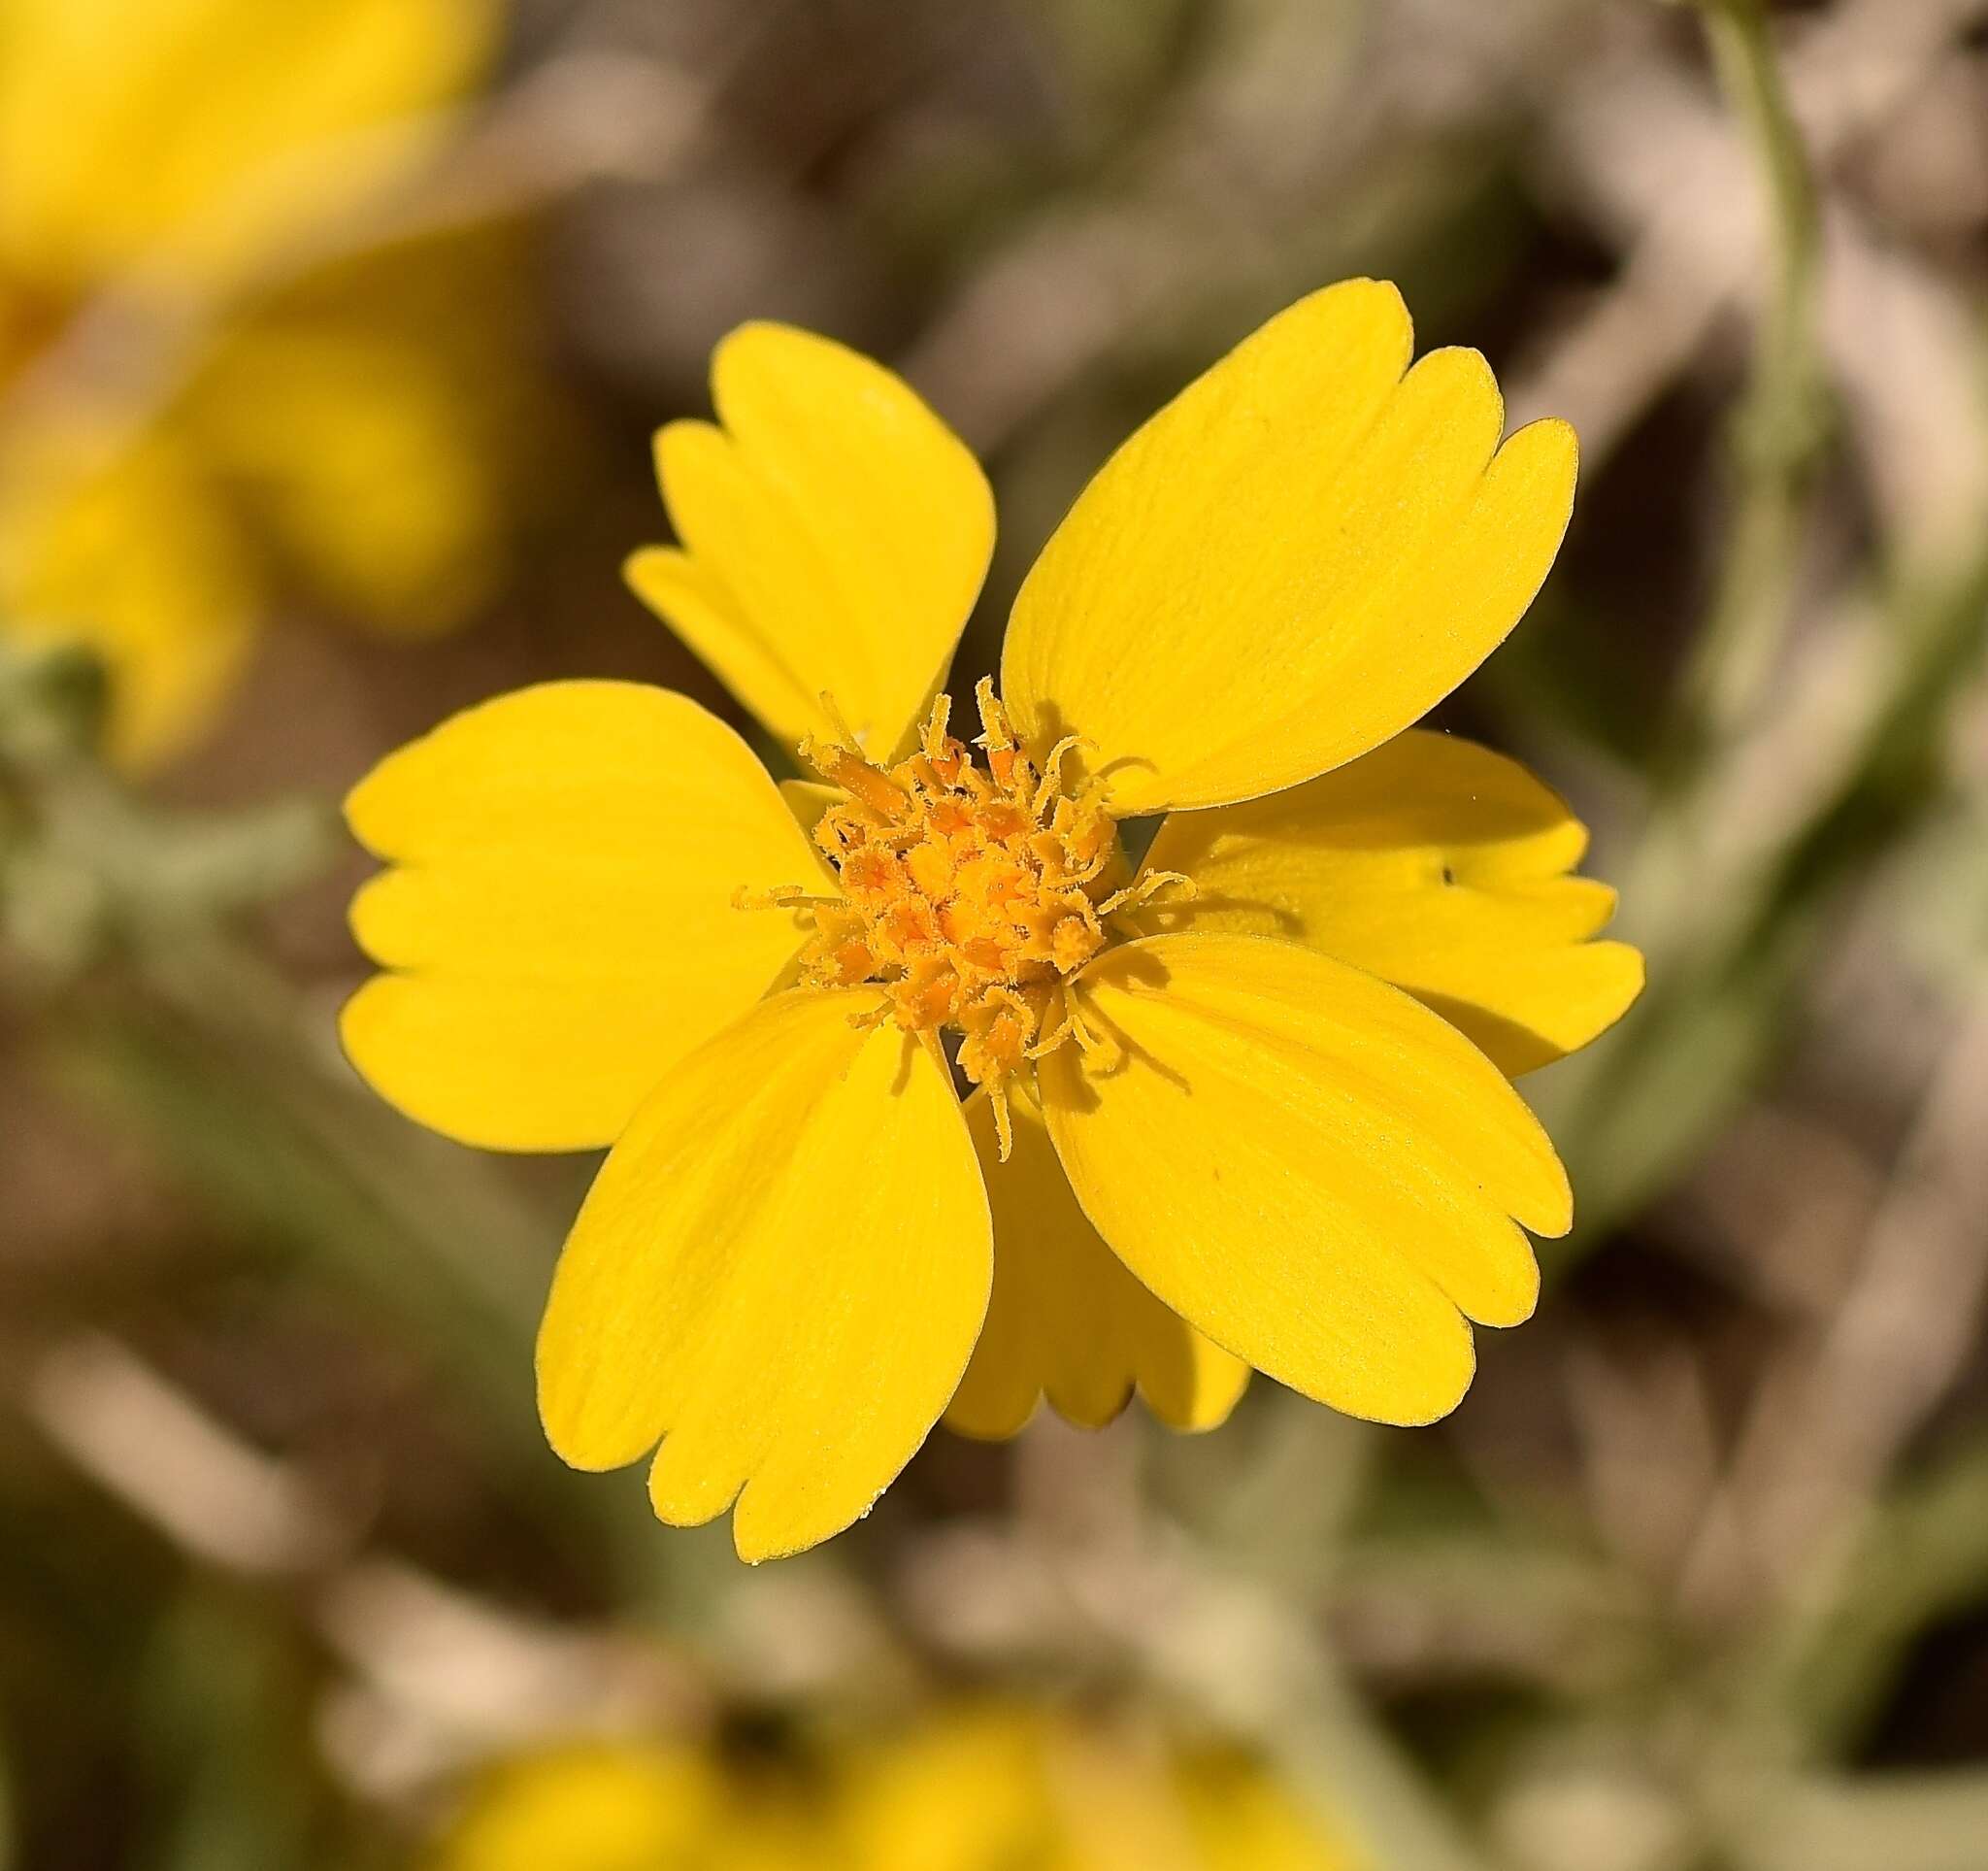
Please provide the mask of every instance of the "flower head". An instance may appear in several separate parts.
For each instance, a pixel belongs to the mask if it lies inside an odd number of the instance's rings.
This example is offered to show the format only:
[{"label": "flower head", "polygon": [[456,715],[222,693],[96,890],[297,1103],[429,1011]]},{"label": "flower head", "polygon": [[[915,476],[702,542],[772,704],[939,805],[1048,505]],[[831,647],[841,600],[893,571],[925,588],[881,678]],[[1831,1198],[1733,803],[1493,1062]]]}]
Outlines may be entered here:
[{"label": "flower head", "polygon": [[1043,1053],[1069,1040],[1077,1023],[1063,988],[1108,943],[1107,919],[1170,880],[1159,874],[1135,888],[1112,886],[1122,877],[1115,827],[1095,788],[1066,791],[1058,776],[1069,740],[1050,750],[1040,768],[1017,743],[988,680],[977,690],[985,765],[948,732],[950,697],[937,697],[913,755],[886,770],[866,760],[845,729],[835,743],[803,742],[800,754],[835,791],[812,832],[841,888],[826,898],[775,892],[774,905],[805,907],[814,932],[801,953],[801,982],[828,988],[874,984],[884,990],[874,1011],[911,1034],[958,1031],[957,1065],[968,1083],[987,1088],[1006,1157],[1012,1144],[1007,1086]]},{"label": "flower head", "polygon": [[[1440,350],[1409,369],[1410,325],[1393,287],[1359,280],[1321,290],[1274,319],[1137,432],[1083,492],[1022,586],[975,735],[937,685],[989,560],[993,505],[973,458],[902,382],[834,343],[778,326],[748,326],[720,345],[712,372],[719,423],[672,423],[656,450],[679,546],[637,553],[630,580],[819,780],[777,788],[732,732],[684,697],[620,683],[555,683],[476,708],[385,760],[350,798],[355,832],[392,865],[354,904],[358,939],[385,968],[347,1009],[347,1050],[387,1098],[448,1134],[500,1149],[613,1147],[562,1254],[538,1346],[542,1412],[554,1448],[580,1467],[616,1467],[654,1450],[650,1497],[666,1521],[704,1521],[736,1503],[735,1541],[748,1558],[803,1548],[864,1514],[942,1415],[971,1434],[1011,1434],[1043,1397],[1080,1423],[1106,1420],[1136,1387],[1176,1427],[1218,1423],[1254,1367],[1340,1410],[1391,1422],[1425,1422],[1453,1407],[1473,1375],[1472,1326],[1524,1320],[1539,1284],[1528,1237],[1570,1225],[1565,1172],[1508,1078],[1587,1042],[1635,997],[1640,957],[1595,936],[1613,907],[1606,888],[1570,876],[1584,836],[1557,798],[1506,759],[1412,725],[1505,637],[1545,576],[1570,513],[1575,451],[1565,424],[1541,421],[1505,440],[1497,387],[1475,352]],[[1117,822],[1171,813],[1135,873]]]}]

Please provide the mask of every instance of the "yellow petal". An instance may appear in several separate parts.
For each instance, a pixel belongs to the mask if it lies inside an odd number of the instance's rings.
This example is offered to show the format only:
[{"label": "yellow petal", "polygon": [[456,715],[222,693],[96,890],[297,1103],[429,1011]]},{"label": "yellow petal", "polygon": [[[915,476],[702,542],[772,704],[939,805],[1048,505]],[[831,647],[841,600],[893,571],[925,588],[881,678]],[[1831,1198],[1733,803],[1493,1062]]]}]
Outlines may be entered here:
[{"label": "yellow petal", "polygon": [[521,1755],[484,1774],[430,1861],[431,1871],[655,1871],[662,1865],[680,1862],[723,1835],[729,1794],[716,1764],[687,1746],[584,1742]]},{"label": "yellow petal", "polygon": [[1510,630],[1545,577],[1570,515],[1576,453],[1564,423],[1535,422],[1498,449],[1503,406],[1489,368],[1474,351],[1438,350],[1403,376],[1412,347],[1408,317],[1392,285],[1353,280],[1310,295],[1273,319],[1136,432],[1094,479],[1052,538],[1019,592],[1003,656],[1003,698],[1038,746],[1070,731],[1088,736],[1120,816],[1230,802],[1296,784],[1358,756],[1408,726],[1463,681]]},{"label": "yellow petal", "polygon": [[30,641],[79,640],[104,658],[110,679],[109,752],[120,765],[147,767],[181,750],[208,725],[239,678],[252,644],[261,592],[248,549],[214,485],[190,453],[162,432],[120,446],[81,429],[56,435],[16,436],[0,466],[0,629]]},{"label": "yellow petal", "polygon": [[[1023,1704],[926,1710],[913,1727],[857,1751],[847,1766],[840,1805],[846,1855],[834,1861],[854,1871],[1051,1871],[1044,1848],[1057,1824],[1049,1772],[1048,1728],[1039,1712]],[[1066,1860],[1058,1858],[1056,1871],[1072,1871]],[[811,1866],[824,1862],[824,1854],[806,1860]]]},{"label": "yellow petal", "polygon": [[611,1143],[669,1067],[773,987],[804,938],[791,912],[734,907],[734,891],[798,884],[822,889],[822,871],[773,783],[737,735],[685,696],[616,682],[561,682],[527,688],[469,710],[383,760],[348,799],[348,819],[360,842],[397,866],[367,883],[351,908],[356,940],[390,974],[375,978],[346,1007],[341,1032],[352,1062],[381,1095],[412,1118],[463,1141],[496,1149],[568,1150]]},{"label": "yellow petal", "polygon": [[1200,1853],[1203,1871],[1360,1871],[1369,1863],[1326,1818],[1256,1761],[1226,1751],[1209,1749],[1186,1758],[1176,1774],[1181,1803]]},{"label": "yellow petal", "polygon": [[541,1410],[552,1447],[574,1466],[608,1469],[636,1459],[662,1436],[649,1486],[656,1513],[670,1524],[701,1524],[738,1501],[733,1536],[742,1558],[793,1553],[836,1533],[866,1512],[921,1443],[957,1386],[984,1314],[990,1278],[990,1222],[977,1164],[945,1068],[918,1042],[889,1027],[858,1032],[849,1019],[875,993],[789,991],[759,1006],[679,1065],[638,1114],[598,1176],[560,1259],[539,1342]]},{"label": "yellow petal", "polygon": [[1034,1102],[1017,1086],[1011,1096],[1012,1154],[1002,1164],[991,1106],[983,1093],[971,1096],[965,1107],[988,1189],[996,1239],[993,1292],[969,1370],[945,1417],[947,1426],[965,1434],[999,1439],[1019,1431],[1043,1395],[1063,1418],[1083,1427],[1100,1427],[1122,1411],[1136,1385],[1158,1419],[1183,1431],[1210,1428],[1227,1419],[1247,1381],[1247,1367],[1196,1331],[1138,1283],[1100,1239],[1077,1206]]},{"label": "yellow petal", "polygon": [[719,344],[712,362],[713,400],[722,427],[700,421],[672,422],[656,436],[657,474],[682,549],[655,548],[635,554],[626,569],[632,585],[708,663],[772,734],[791,746],[808,734],[833,731],[818,699],[827,690],[872,754],[889,756],[922,714],[942,677],[984,576],[995,531],[991,491],[971,453],[907,385],[885,368],[832,341],[778,324],[749,323]]},{"label": "yellow petal", "polygon": [[162,250],[202,270],[234,266],[308,220],[333,215],[407,162],[413,151],[378,136],[379,127],[431,109],[465,87],[489,55],[497,12],[488,0],[37,0],[0,1],[0,267],[57,290],[71,290]]},{"label": "yellow petal", "polygon": [[1471,742],[1412,729],[1373,752],[1312,782],[1261,799],[1166,819],[1148,854],[1148,868],[1183,872],[1196,883],[1197,897],[1154,913],[1161,926],[1284,936],[1398,984],[1453,1022],[1509,1075],[1532,1070],[1587,1044],[1626,1010],[1642,986],[1642,957],[1624,943],[1589,941],[1613,914],[1614,892],[1598,882],[1567,875],[1582,856],[1587,835],[1562,800],[1516,763]]},{"label": "yellow petal", "polygon": [[1474,1353],[1464,1317],[1503,1325],[1527,1318],[1537,1298],[1537,1264],[1516,1220],[1543,1235],[1565,1232],[1572,1213],[1565,1174],[1538,1123],[1497,1069],[1447,1024],[1393,986],[1295,944],[1262,937],[1187,933],[1153,937],[1109,950],[1078,978],[1082,1016],[1105,1044],[1090,1055],[1071,1043],[1041,1062],[1039,1076],[1050,1136],[1086,1214],[1119,1257],[1162,1300],[1226,1349],[1292,1387],[1356,1416],[1400,1422],[1428,1421],[1451,1409],[1469,1384]]},{"label": "yellow petal", "polygon": [[811,833],[829,807],[846,797],[842,788],[815,782],[793,779],[778,782],[780,794],[802,828]]}]

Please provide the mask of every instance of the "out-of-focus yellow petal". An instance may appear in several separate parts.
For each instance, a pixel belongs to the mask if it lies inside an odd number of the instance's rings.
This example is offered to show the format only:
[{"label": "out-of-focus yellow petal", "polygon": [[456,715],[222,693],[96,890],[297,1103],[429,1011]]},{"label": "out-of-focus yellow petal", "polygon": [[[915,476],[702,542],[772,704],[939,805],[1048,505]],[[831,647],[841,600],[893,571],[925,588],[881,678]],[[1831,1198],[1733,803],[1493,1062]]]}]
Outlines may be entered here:
[{"label": "out-of-focus yellow petal", "polygon": [[48,438],[17,438],[0,466],[0,629],[30,640],[82,642],[104,657],[110,675],[109,752],[120,765],[147,766],[176,752],[208,723],[238,675],[252,642],[260,593],[250,553],[218,496],[190,456],[161,432],[116,447],[80,431]]},{"label": "out-of-focus yellow petal", "polygon": [[1020,1705],[929,1711],[914,1729],[864,1750],[851,1763],[839,1816],[851,1871],[1008,1871],[1011,1866],[1075,1871],[1051,1852],[1059,1830],[1045,1758],[1051,1728],[1041,1713]]},{"label": "out-of-focus yellow petal", "polygon": [[1060,1732],[1051,1763],[1052,1784],[1062,1814],[1067,1856],[1057,1862],[1079,1871],[1206,1871],[1183,1804],[1176,1795],[1167,1758],[1149,1746],[1142,1748],[1126,1736],[1071,1727]]},{"label": "out-of-focus yellow petal", "polygon": [[1307,784],[1255,801],[1168,818],[1147,855],[1148,868],[1187,874],[1199,894],[1153,914],[1161,926],[1283,936],[1403,986],[1456,1025],[1509,1075],[1533,1070],[1586,1044],[1624,1013],[1643,984],[1642,957],[1624,943],[1590,941],[1613,914],[1614,892],[1602,883],[1566,875],[1581,858],[1587,835],[1562,800],[1516,763],[1466,740],[1412,729],[1364,757]]},{"label": "out-of-focus yellow petal", "polygon": [[431,108],[462,90],[488,57],[496,21],[488,0],[0,0],[0,269],[66,292],[161,251],[201,269],[231,266],[309,218],[338,212],[408,158],[407,149],[354,141],[356,134]]},{"label": "out-of-focus yellow petal", "polygon": [[773,986],[804,938],[791,912],[734,907],[735,891],[801,884],[819,890],[824,873],[767,774],[733,731],[684,696],[619,682],[560,682],[528,688],[471,709],[387,757],[350,793],[346,814],[357,839],[395,866],[363,885],[351,908],[357,941],[385,969],[346,1006],[341,1031],[351,1061],[383,1097],[414,1119],[463,1141],[500,1150],[567,1150],[609,1144],[670,1067]]},{"label": "out-of-focus yellow petal", "polygon": [[507,554],[497,472],[438,361],[414,348],[338,328],[287,329],[262,322],[233,336],[202,380],[188,414],[203,438],[315,588],[367,620],[414,632],[447,626],[485,597]]},{"label": "out-of-focus yellow petal", "polygon": [[858,1031],[849,1017],[874,1003],[875,993],[792,990],[758,1006],[681,1063],[637,1115],[598,1176],[560,1259],[539,1342],[541,1411],[553,1448],[576,1467],[610,1468],[635,1460],[662,1437],[649,1481],[656,1513],[673,1525],[706,1522],[736,1502],[734,1544],[748,1561],[794,1552],[837,1533],[866,1512],[922,1442],[958,1384],[988,1303],[991,1228],[977,1163],[944,1066],[919,1043],[891,1027]]},{"label": "out-of-focus yellow petal", "polygon": [[1353,1871],[1368,1864],[1322,1816],[1303,1803],[1259,1763],[1230,1752],[1207,1751],[1184,1759],[1176,1770],[1176,1787],[1205,1871]]},{"label": "out-of-focus yellow petal", "polygon": [[505,1764],[486,1777],[430,1862],[431,1871],[660,1871],[709,1848],[726,1834],[731,1795],[715,1763],[689,1748],[591,1745],[558,1749]]},{"label": "out-of-focus yellow petal", "polygon": [[627,566],[631,585],[700,654],[769,731],[791,746],[807,735],[834,732],[818,699],[827,690],[872,755],[891,756],[936,690],[985,574],[995,530],[991,493],[974,457],[919,398],[889,370],[830,340],[773,323],[751,323],[730,334],[714,351],[712,385],[719,423],[675,421],[656,436],[658,478],[682,549],[655,548],[636,553]]},{"label": "out-of-focus yellow petal", "polygon": [[516,227],[479,225],[343,256],[257,296],[252,317],[224,328],[182,397],[178,419],[299,581],[362,625],[412,636],[448,628],[485,604],[534,549],[534,522],[584,477],[584,452],[573,418],[533,364],[544,338],[520,283],[529,259]]},{"label": "out-of-focus yellow petal", "polygon": [[1103,1238],[1155,1294],[1219,1344],[1284,1384],[1355,1416],[1399,1422],[1430,1421],[1455,1405],[1473,1374],[1473,1349],[1464,1317],[1502,1325],[1527,1318],[1537,1298],[1538,1269],[1519,1221],[1542,1235],[1563,1233],[1572,1219],[1567,1181],[1545,1134],[1498,1070],[1451,1027],[1396,987],[1293,943],[1249,936],[1188,933],[1151,937],[1108,951],[1079,977],[1079,1010],[1102,1043],[1094,1052],[1067,1044],[1038,1067],[1049,1131],[1080,1202]]},{"label": "out-of-focus yellow petal", "polygon": [[1100,1427],[1121,1412],[1136,1386],[1159,1420],[1184,1431],[1211,1428],[1226,1419],[1247,1383],[1248,1367],[1217,1347],[1153,1297],[1107,1248],[1078,1207],[1035,1104],[1017,1086],[1010,1098],[1013,1151],[1002,1164],[992,1110],[984,1093],[975,1093],[965,1107],[990,1197],[996,1242],[992,1296],[972,1362],[945,1417],[947,1426],[968,1435],[996,1439],[1015,1434],[1043,1396],[1068,1420],[1084,1427]]},{"label": "out-of-focus yellow petal", "polygon": [[1416,719],[1473,671],[1515,624],[1549,569],[1570,514],[1576,453],[1571,429],[1556,421],[1534,423],[1498,448],[1504,408],[1489,369],[1474,351],[1438,350],[1404,375],[1412,346],[1408,317],[1392,285],[1353,280],[1313,294],[1274,318],[1141,428],[1097,475],[1051,539],[1017,598],[1003,657],[1003,697],[1035,745],[1080,732],[1121,816],[1230,802],[1300,783],[1371,750]]}]

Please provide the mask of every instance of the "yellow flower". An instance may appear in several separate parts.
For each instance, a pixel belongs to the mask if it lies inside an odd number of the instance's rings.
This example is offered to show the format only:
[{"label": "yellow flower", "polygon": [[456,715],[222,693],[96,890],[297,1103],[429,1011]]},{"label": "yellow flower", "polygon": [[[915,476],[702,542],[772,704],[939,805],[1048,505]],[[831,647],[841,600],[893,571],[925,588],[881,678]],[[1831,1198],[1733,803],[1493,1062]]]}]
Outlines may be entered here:
[{"label": "yellow flower", "polygon": [[688,1746],[598,1743],[547,1749],[504,1763],[487,1774],[430,1859],[436,1871],[657,1871],[708,1861],[697,1854],[724,1830],[726,1788],[715,1763]]},{"label": "yellow flower", "polygon": [[581,1744],[521,1755],[485,1776],[428,1859],[434,1871],[1351,1871],[1367,1862],[1256,1760],[1229,1750],[1170,1746],[1099,1724],[1080,1724],[1029,1706],[939,1710],[912,1729],[786,1759],[746,1763],[687,1741]]},{"label": "yellow flower", "polygon": [[266,601],[265,538],[331,593],[387,620],[426,624],[457,605],[463,570],[496,544],[489,489],[451,378],[384,317],[379,280],[357,265],[318,270],[279,295],[314,238],[407,173],[427,145],[421,117],[466,89],[489,59],[496,20],[489,0],[0,0],[0,627],[24,636],[83,638],[105,655],[113,676],[110,737],[119,758],[144,762],[177,749],[205,722],[239,674]]},{"label": "yellow flower", "polygon": [[[827,340],[766,324],[735,332],[713,360],[718,425],[679,421],[657,437],[661,483],[682,547],[638,553],[630,577],[773,733],[799,744],[821,783],[777,789],[734,733],[681,695],[613,682],[548,684],[477,707],[383,761],[348,802],[355,835],[392,864],[354,902],[355,935],[384,968],[347,1007],[344,1039],[356,1067],[402,1111],[463,1141],[505,1150],[612,1149],[564,1249],[538,1344],[541,1411],[553,1447],[577,1467],[612,1469],[655,1449],[649,1492],[666,1522],[701,1523],[736,1503],[735,1544],[750,1559],[806,1548],[864,1514],[943,1415],[982,1435],[1016,1429],[1041,1393],[1077,1421],[1103,1421],[1138,1387],[1178,1428],[1220,1421],[1253,1367],[1346,1413],[1409,1424],[1448,1412],[1473,1376],[1471,1325],[1526,1319],[1539,1282],[1528,1237],[1569,1227],[1565,1172],[1507,1076],[1587,1042],[1635,997],[1640,958],[1594,935],[1612,895],[1569,875],[1584,837],[1560,801],[1508,760],[1411,725],[1508,633],[1548,570],[1571,508],[1575,448],[1564,423],[1537,422],[1499,446],[1503,404],[1478,354],[1439,350],[1411,368],[1409,318],[1392,286],[1357,280],[1317,292],[1275,318],[1138,431],[1077,501],[1022,587],[971,746],[935,689],[985,573],[994,524],[988,486],[966,451],[897,378]],[[1127,875],[1115,821],[1170,811],[1142,871]],[[945,1035],[974,1095],[957,1099]]]}]

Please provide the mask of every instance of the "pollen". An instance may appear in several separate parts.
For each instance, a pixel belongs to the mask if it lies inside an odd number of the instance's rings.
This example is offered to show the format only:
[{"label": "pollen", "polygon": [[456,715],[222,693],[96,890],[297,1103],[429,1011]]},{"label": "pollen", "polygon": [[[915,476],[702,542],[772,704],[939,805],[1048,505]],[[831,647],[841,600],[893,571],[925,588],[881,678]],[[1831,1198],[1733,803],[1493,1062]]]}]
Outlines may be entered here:
[{"label": "pollen", "polygon": [[1038,766],[1018,744],[988,681],[976,691],[982,730],[971,747],[949,733],[950,699],[938,696],[911,756],[888,768],[867,759],[848,734],[803,743],[801,757],[841,794],[816,822],[813,839],[840,882],[840,898],[780,897],[813,923],[801,958],[801,982],[828,989],[875,984],[880,996],[865,1021],[889,1019],[910,1033],[957,1035],[956,1062],[969,1082],[987,1087],[1007,1144],[1006,1085],[1034,1058],[1070,1036],[1063,985],[1110,943],[1108,918],[1131,902],[1114,824],[1087,782],[1066,786],[1062,774],[1077,740],[1061,742]]}]

